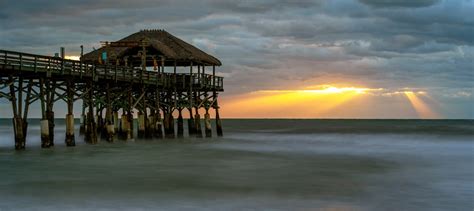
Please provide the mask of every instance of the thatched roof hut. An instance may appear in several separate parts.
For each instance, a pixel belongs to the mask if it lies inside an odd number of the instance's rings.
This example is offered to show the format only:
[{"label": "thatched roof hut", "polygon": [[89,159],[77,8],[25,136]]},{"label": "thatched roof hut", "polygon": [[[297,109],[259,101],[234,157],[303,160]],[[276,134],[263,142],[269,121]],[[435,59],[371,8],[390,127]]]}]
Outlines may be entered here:
[{"label": "thatched roof hut", "polygon": [[127,61],[127,65],[132,66],[140,66],[142,63],[142,59],[139,55],[144,47],[146,50],[146,66],[152,66],[158,62],[160,65],[163,60],[165,66],[172,66],[176,64],[178,66],[190,66],[191,62],[193,65],[214,66],[220,66],[221,62],[216,58],[210,55],[188,43],[176,37],[164,30],[142,30],[139,32],[135,33],[116,42],[107,43],[102,47],[84,55],[80,60],[86,63],[101,63],[100,59],[105,52],[106,52],[108,63],[116,64],[117,60],[121,66]]}]

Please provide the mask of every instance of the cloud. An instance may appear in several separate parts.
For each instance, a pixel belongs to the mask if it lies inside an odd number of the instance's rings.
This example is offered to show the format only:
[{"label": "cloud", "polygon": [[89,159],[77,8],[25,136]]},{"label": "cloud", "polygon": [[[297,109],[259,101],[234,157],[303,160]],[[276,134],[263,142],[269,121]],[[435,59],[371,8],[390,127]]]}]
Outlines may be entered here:
[{"label": "cloud", "polygon": [[378,8],[389,7],[406,7],[410,8],[417,7],[425,7],[430,6],[435,4],[440,1],[438,0],[358,0],[361,2],[367,5]]},{"label": "cloud", "polygon": [[[120,39],[141,29],[162,28],[218,57],[225,64],[217,70],[225,76],[226,94],[231,95],[263,89],[286,89],[293,87],[323,84],[354,84],[366,87],[382,87],[392,89],[403,87],[422,87],[432,90],[450,89],[450,93],[457,93],[473,87],[474,35],[474,2],[470,0],[422,0],[418,1],[398,0],[349,0],[311,1],[267,0],[246,1],[214,0],[195,1],[187,0],[138,0],[131,3],[127,0],[88,0],[82,1],[26,0],[19,2],[0,2],[0,47],[12,50],[51,55],[58,51],[59,46],[65,46],[68,54],[79,54],[79,45],[84,45],[86,51],[99,46],[99,41]],[[441,99],[449,95],[439,95]]]}]

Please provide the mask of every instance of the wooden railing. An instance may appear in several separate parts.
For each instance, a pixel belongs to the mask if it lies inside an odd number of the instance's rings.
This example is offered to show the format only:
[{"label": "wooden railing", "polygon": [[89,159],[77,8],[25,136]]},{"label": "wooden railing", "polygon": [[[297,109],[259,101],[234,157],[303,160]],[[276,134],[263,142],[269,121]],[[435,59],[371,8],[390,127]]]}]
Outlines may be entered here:
[{"label": "wooden railing", "polygon": [[151,71],[144,71],[138,68],[112,65],[98,65],[86,64],[79,61],[64,59],[57,57],[45,56],[12,51],[0,50],[0,76],[4,74],[2,70],[11,70],[14,72],[19,71],[21,72],[46,73],[48,77],[60,76],[64,75],[82,78],[91,78],[96,81],[103,80],[111,80],[135,83],[142,83],[168,87],[177,86],[187,87],[191,85],[196,88],[201,88],[223,90],[223,77],[215,76],[208,74],[182,74],[162,73]]}]

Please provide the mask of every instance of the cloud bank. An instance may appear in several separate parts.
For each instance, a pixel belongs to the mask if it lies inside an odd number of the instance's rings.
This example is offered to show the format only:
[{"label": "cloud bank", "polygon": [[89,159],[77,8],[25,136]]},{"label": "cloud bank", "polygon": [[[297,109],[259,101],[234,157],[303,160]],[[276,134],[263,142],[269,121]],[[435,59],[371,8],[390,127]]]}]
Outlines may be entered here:
[{"label": "cloud bank", "polygon": [[224,64],[219,70],[226,78],[226,97],[261,90],[300,88],[320,84],[338,84],[391,89],[420,88],[425,90],[447,107],[463,111],[447,117],[458,118],[473,118],[474,52],[474,2],[470,0],[361,0],[301,1],[279,0],[231,1],[206,0],[202,1],[140,0],[135,1],[115,0],[56,1],[52,0],[27,0],[11,2],[0,1],[0,48],[43,54],[53,54],[61,46],[65,46],[70,54],[79,54],[79,46],[84,45],[87,51],[99,46],[99,41],[120,39],[141,29],[162,28],[218,57]]}]

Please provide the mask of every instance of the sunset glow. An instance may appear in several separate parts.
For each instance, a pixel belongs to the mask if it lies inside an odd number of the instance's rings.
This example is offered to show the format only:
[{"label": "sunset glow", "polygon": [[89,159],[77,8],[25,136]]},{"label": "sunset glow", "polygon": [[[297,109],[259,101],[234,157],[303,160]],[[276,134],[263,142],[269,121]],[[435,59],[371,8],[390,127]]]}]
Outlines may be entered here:
[{"label": "sunset glow", "polygon": [[234,116],[240,116],[244,114],[254,117],[275,116],[281,116],[288,115],[292,117],[306,118],[309,117],[316,117],[327,114],[332,110],[358,96],[363,94],[370,89],[366,88],[346,87],[323,86],[319,89],[282,90],[264,90],[250,93],[246,95],[239,96],[228,102],[226,102],[225,111],[231,111],[227,115]]},{"label": "sunset glow", "polygon": [[420,118],[437,118],[440,116],[434,112],[421,98],[416,95],[424,95],[427,93],[423,92],[417,92],[417,93],[410,91],[405,91],[404,93],[409,100],[411,104],[418,114]]},{"label": "sunset glow", "polygon": [[[359,115],[361,110],[367,113],[376,112],[384,113],[393,118],[400,118],[399,113],[408,113],[414,110],[414,114],[421,118],[435,118],[439,117],[420,96],[428,97],[428,93],[424,91],[400,90],[392,90],[381,88],[355,87],[355,86],[340,87],[331,85],[318,85],[301,89],[269,90],[263,90],[237,96],[223,101],[223,111],[226,116],[237,118],[243,117],[258,118],[269,116],[279,117],[304,118],[349,118]],[[387,105],[387,98],[395,102]],[[356,103],[358,108],[354,109]],[[399,111],[394,111],[395,107]]]},{"label": "sunset glow", "polygon": [[70,55],[72,56],[66,55],[65,58],[66,59],[78,61],[80,60],[80,56],[74,56]]}]

